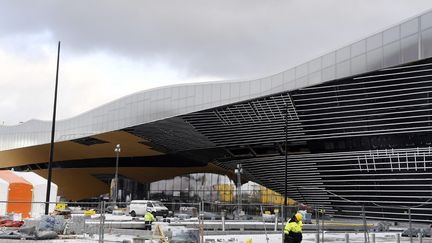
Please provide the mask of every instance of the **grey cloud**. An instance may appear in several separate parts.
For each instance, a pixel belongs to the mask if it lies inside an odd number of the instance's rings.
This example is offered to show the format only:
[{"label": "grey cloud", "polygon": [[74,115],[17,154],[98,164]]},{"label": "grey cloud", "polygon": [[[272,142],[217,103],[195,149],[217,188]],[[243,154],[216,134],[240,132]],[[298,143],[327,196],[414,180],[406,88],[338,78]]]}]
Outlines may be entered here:
[{"label": "grey cloud", "polygon": [[54,39],[61,39],[68,51],[77,55],[94,51],[104,51],[129,58],[147,61],[161,60],[177,68],[187,70],[191,76],[204,75],[231,78],[248,78],[262,76],[278,72],[348,43],[432,7],[431,0],[368,0],[304,0],[278,1],[274,0],[214,1],[187,1],[183,0],[157,1],[125,1],[103,0],[61,1],[53,0],[31,1],[7,0],[0,2],[0,37],[25,33],[39,33],[45,31],[52,33]]}]

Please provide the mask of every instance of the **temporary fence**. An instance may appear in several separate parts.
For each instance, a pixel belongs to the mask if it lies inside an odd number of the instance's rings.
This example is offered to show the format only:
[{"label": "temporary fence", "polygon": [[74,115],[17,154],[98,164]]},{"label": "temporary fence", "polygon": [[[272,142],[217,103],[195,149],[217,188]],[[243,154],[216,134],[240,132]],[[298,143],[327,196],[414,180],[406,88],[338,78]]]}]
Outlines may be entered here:
[{"label": "temporary fence", "polygon": [[[163,202],[163,205],[151,205],[157,217],[157,222],[153,224],[153,231],[143,231],[145,224],[143,217],[145,211],[137,212],[132,218],[129,214],[135,206],[129,202],[55,202],[50,203],[50,217],[42,214],[32,215],[9,211],[3,213],[0,226],[20,226],[20,230],[4,227],[0,234],[0,239],[36,239],[46,237],[53,237],[54,233],[64,238],[73,237],[88,242],[121,241],[125,239],[134,240],[151,240],[157,239],[161,242],[177,237],[189,237],[190,242],[209,242],[212,235],[227,235],[242,232],[265,235],[266,242],[276,242],[271,237],[278,236],[281,241],[284,237],[283,230],[286,223],[295,213],[299,212],[303,214],[303,234],[305,239],[315,243],[333,242],[398,243],[431,242],[431,229],[427,222],[418,221],[421,209],[417,208],[386,206],[380,205],[381,211],[372,210],[370,205],[353,204],[347,206],[343,209],[335,210],[328,206],[315,205],[303,206],[290,206],[263,204],[234,204],[211,202],[185,203],[175,202]],[[46,202],[12,202],[0,201],[1,208],[24,208],[45,206]],[[149,208],[151,201],[133,201],[133,203]],[[401,211],[405,213],[403,217],[391,218],[392,213]],[[177,235],[176,227],[181,228],[182,235]],[[190,231],[187,236],[183,233],[186,229]],[[21,226],[21,220],[26,222]]]},{"label": "temporary fence", "polygon": [[[298,212],[303,213],[303,233],[309,242],[323,243],[328,242],[362,242],[366,243],[417,242],[432,242],[430,221],[419,219],[419,208],[412,208],[400,206],[391,206],[353,204],[344,209],[336,210],[329,205],[290,206],[258,204],[223,204],[211,202],[204,202],[205,233],[211,234],[215,231],[224,231],[228,234],[234,234],[239,231],[258,232],[262,234],[271,234],[282,234],[281,240],[284,236],[283,230],[288,220]],[[388,216],[400,211],[405,212],[404,217],[391,217]],[[378,206],[380,212],[375,211]]]}]

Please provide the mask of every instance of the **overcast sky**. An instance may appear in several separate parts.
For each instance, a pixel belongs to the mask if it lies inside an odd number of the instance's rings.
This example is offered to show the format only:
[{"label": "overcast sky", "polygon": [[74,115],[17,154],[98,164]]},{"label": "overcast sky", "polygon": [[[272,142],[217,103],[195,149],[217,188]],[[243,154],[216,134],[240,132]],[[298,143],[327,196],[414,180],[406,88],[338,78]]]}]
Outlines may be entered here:
[{"label": "overcast sky", "polygon": [[432,8],[432,0],[212,0],[159,0],[147,1],[96,0],[42,1],[0,0],[0,124],[12,125],[32,119],[50,120],[52,115],[52,104],[54,88],[57,41],[62,40],[59,88],[58,118],[62,119],[71,117],[128,94],[155,87],[190,82],[232,79],[241,80],[262,77],[282,71],[374,33]]}]

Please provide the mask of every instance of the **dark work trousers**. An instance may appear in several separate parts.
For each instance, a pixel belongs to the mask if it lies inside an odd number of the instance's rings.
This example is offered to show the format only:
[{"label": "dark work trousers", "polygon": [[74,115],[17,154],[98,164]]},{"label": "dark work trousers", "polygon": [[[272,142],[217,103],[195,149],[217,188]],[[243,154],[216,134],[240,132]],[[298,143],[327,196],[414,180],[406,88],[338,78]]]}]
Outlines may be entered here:
[{"label": "dark work trousers", "polygon": [[144,230],[152,230],[152,222],[150,221],[145,221]]},{"label": "dark work trousers", "polygon": [[297,238],[293,238],[289,236],[286,234],[284,236],[284,243],[301,243],[302,240]]},{"label": "dark work trousers", "polygon": [[284,236],[284,243],[294,243],[294,239],[290,237],[286,234]]}]

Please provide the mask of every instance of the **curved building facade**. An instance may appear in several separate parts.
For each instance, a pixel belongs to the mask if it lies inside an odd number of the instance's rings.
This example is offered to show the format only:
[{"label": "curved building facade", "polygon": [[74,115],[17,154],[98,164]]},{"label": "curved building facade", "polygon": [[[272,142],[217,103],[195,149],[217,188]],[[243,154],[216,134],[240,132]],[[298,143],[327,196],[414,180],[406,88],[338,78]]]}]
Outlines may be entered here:
[{"label": "curved building facade", "polygon": [[[243,176],[282,194],[285,186],[284,181],[285,152],[288,154],[288,196],[299,202],[325,206],[329,211],[358,217],[361,206],[365,207],[367,216],[372,218],[403,219],[408,208],[412,208],[412,217],[418,221],[427,221],[432,213],[431,95],[432,59],[432,12],[428,12],[303,64],[269,77],[247,81],[202,83],[165,87],[136,93],[56,124],[56,142],[54,180],[67,197],[76,200],[108,191],[108,187],[97,179],[100,175],[113,173],[115,163],[114,144],[122,144],[120,175],[146,183],[185,174],[204,172],[226,174],[232,178],[236,164],[241,163],[245,171]],[[4,168],[35,171],[42,175],[46,174],[51,123],[33,120],[17,126],[0,127],[0,165]],[[79,183],[92,183],[93,188],[81,190]],[[71,183],[78,175],[81,179],[78,184]]]}]

